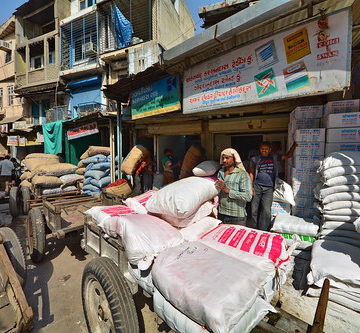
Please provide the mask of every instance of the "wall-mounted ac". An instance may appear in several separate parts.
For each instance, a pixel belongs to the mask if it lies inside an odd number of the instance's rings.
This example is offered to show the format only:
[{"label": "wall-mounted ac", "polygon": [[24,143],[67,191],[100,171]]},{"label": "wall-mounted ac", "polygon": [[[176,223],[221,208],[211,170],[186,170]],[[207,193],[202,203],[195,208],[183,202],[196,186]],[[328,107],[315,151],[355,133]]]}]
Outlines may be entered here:
[{"label": "wall-mounted ac", "polygon": [[93,56],[97,55],[96,44],[95,44],[92,42],[88,42],[86,43],[85,44],[85,55],[88,56]]},{"label": "wall-mounted ac", "polygon": [[0,50],[6,51],[10,51],[11,50],[10,45],[11,44],[3,40],[0,40]]}]

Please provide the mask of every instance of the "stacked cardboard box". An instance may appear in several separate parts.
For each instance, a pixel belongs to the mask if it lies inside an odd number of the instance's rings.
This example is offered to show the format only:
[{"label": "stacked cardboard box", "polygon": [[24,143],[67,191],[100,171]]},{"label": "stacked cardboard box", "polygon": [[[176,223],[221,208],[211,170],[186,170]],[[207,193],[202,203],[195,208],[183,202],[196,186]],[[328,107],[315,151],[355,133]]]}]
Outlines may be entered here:
[{"label": "stacked cardboard box", "polygon": [[327,155],[333,152],[340,151],[360,151],[360,112],[349,112],[345,113],[331,113],[327,115],[324,119],[324,123],[327,130],[325,153]]},{"label": "stacked cardboard box", "polygon": [[289,132],[288,143],[289,147],[293,144],[294,140],[298,145],[295,150],[293,158],[288,161],[288,177],[291,181],[294,194],[295,204],[293,208],[293,214],[300,217],[307,218],[312,217],[319,214],[318,210],[314,207],[316,202],[313,191],[316,184],[316,174],[317,162],[324,157],[325,147],[325,129],[319,128],[320,124],[320,119],[323,114],[323,106],[310,106],[306,107],[297,107],[291,114],[289,128]]}]

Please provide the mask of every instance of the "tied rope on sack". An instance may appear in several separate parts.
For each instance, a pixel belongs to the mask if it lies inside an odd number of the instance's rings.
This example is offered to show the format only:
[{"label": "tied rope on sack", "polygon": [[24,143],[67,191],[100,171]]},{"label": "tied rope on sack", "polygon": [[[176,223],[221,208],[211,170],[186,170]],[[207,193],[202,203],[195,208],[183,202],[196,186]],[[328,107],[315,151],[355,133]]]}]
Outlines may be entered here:
[{"label": "tied rope on sack", "polygon": [[237,167],[241,169],[245,170],[241,159],[240,156],[236,150],[231,148],[226,148],[228,149],[223,150],[220,155],[220,164],[222,164],[222,157],[223,155],[227,156],[231,156],[234,158],[236,166]]}]

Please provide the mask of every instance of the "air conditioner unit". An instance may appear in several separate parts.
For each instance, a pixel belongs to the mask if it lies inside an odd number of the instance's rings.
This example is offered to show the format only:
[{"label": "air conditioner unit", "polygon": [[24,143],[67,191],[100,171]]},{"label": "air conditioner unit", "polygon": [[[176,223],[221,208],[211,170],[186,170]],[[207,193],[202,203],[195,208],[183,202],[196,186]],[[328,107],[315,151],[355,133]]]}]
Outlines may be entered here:
[{"label": "air conditioner unit", "polygon": [[93,56],[97,54],[96,47],[96,45],[92,42],[88,42],[86,43],[85,44],[85,54],[88,56]]},{"label": "air conditioner unit", "polygon": [[6,51],[10,51],[11,50],[10,45],[11,44],[3,40],[0,40],[0,50]]}]

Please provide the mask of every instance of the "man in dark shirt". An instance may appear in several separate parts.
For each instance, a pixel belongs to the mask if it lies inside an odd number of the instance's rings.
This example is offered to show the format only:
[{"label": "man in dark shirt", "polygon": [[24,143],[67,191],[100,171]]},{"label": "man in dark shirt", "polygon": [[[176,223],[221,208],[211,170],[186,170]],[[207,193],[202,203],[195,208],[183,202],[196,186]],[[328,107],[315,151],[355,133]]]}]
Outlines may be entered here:
[{"label": "man in dark shirt", "polygon": [[250,178],[253,184],[253,199],[251,205],[252,217],[258,229],[266,231],[269,231],[271,226],[271,209],[276,178],[278,177],[278,172],[280,160],[283,160],[292,157],[297,144],[294,143],[287,154],[280,156],[276,154],[271,154],[271,144],[267,142],[263,142],[259,147],[260,155],[258,156],[254,156],[250,161],[250,173],[249,171]]}]

